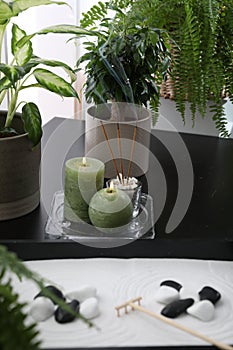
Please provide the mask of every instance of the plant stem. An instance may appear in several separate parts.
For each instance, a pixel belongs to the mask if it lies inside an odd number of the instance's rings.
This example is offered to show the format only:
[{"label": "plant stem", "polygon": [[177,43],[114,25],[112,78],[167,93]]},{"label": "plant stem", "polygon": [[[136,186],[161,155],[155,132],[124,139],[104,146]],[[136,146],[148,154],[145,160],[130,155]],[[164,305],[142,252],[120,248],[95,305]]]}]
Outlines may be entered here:
[{"label": "plant stem", "polygon": [[16,106],[18,95],[18,90],[16,87],[15,92],[12,88],[11,91],[11,96],[10,103],[8,108],[7,119],[6,117],[5,127],[10,127],[12,120],[16,111]]},{"label": "plant stem", "polygon": [[2,51],[4,38],[6,27],[9,21],[7,21],[4,25],[0,25],[0,62],[2,62]]}]

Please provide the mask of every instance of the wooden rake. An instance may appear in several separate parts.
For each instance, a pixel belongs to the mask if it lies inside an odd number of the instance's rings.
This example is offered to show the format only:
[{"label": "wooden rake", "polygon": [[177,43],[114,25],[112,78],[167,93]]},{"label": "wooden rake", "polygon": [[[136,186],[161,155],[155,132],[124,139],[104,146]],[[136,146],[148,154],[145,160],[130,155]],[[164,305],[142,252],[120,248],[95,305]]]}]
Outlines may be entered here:
[{"label": "wooden rake", "polygon": [[130,308],[132,310],[137,310],[155,318],[169,325],[179,329],[194,336],[203,340],[215,346],[220,349],[227,350],[233,350],[233,347],[229,345],[223,343],[207,336],[192,329],[178,323],[160,314],[155,313],[142,307],[141,304],[142,297],[139,297],[132,299],[116,307],[115,308],[117,312],[117,315],[119,318],[120,314],[120,309],[124,309],[125,313],[127,314]]}]

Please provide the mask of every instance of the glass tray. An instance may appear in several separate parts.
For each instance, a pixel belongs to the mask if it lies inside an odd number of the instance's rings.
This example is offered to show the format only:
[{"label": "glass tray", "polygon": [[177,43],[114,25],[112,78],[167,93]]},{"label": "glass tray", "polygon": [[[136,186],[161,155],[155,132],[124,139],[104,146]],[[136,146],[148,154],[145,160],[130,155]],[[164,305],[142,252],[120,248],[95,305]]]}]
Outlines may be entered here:
[{"label": "glass tray", "polygon": [[141,206],[139,214],[136,218],[132,219],[129,224],[120,227],[107,229],[99,229],[92,225],[84,222],[71,222],[65,219],[63,214],[64,204],[64,192],[59,191],[54,194],[54,196],[51,207],[51,211],[49,215],[45,229],[47,239],[65,239],[76,241],[87,245],[99,247],[111,247],[123,245],[131,242],[137,239],[151,239],[155,238],[154,221],[153,200],[151,196],[144,193],[142,193],[141,200]]}]

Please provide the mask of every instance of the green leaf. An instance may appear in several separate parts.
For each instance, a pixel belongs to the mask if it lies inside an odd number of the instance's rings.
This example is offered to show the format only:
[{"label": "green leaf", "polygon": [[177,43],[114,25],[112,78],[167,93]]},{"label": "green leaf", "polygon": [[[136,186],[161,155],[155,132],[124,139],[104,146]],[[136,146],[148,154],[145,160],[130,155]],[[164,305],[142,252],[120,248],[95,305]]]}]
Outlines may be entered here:
[{"label": "green leaf", "polygon": [[72,86],[72,85],[65,80],[59,76],[49,71],[44,69],[38,68],[33,73],[40,86],[44,88],[61,96],[68,97],[75,97],[79,99],[78,95],[76,91]]},{"label": "green leaf", "polygon": [[25,35],[26,37],[26,32],[18,27],[16,24],[13,24],[12,29],[12,36],[11,45],[12,53],[14,56],[18,65],[23,65],[29,61],[32,55],[32,45],[30,41],[27,41],[23,46],[19,48],[17,45],[18,41],[24,37]]},{"label": "green leaf", "polygon": [[22,109],[22,119],[24,123],[24,128],[25,130],[28,134],[29,139],[32,141],[33,147],[36,146],[39,142],[42,136],[42,131],[41,124],[42,122],[40,112],[38,108],[35,104],[30,102],[25,104]]},{"label": "green leaf", "polygon": [[32,7],[43,5],[57,4],[58,5],[66,5],[68,6],[66,2],[60,1],[42,0],[14,0],[12,6],[12,11],[14,16],[17,16],[19,13],[24,11]]},{"label": "green leaf", "polygon": [[69,66],[63,62],[54,60],[47,60],[36,56],[32,58],[29,63],[36,65],[41,64],[53,67],[60,67],[64,69],[65,71],[70,77],[72,84],[75,80],[76,82],[77,77],[74,70]]},{"label": "green leaf", "polygon": [[16,16],[20,13],[32,7],[43,5],[57,4],[58,5],[65,5],[70,6],[65,2],[60,1],[40,0],[15,0],[11,2],[8,4],[4,1],[0,0],[0,24],[3,24],[11,18]]},{"label": "green leaf", "polygon": [[98,32],[93,31],[89,30],[73,25],[57,25],[49,27],[48,27],[32,34],[28,35],[23,38],[22,38],[18,44],[19,47],[23,46],[27,41],[32,39],[35,35],[41,35],[50,33],[65,34],[74,34],[78,36],[84,36],[82,35],[89,36],[95,36],[99,35]]},{"label": "green leaf", "polygon": [[23,68],[18,66],[12,66],[5,64],[0,64],[0,71],[5,74],[6,77],[10,80],[14,87],[15,85],[15,83],[22,78],[25,74],[25,72]]},{"label": "green leaf", "polygon": [[12,85],[11,81],[6,77],[3,77],[0,81],[0,93],[4,90],[9,89]]},{"label": "green leaf", "polygon": [[8,19],[12,17],[12,11],[8,4],[3,1],[1,1],[0,4],[0,24],[4,24]]}]

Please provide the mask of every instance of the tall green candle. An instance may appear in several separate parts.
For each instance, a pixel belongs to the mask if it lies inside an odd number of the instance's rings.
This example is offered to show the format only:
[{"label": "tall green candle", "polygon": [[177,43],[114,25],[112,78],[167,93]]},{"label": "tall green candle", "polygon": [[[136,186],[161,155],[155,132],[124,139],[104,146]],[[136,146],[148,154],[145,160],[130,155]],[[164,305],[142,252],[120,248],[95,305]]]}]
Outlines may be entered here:
[{"label": "tall green candle", "polygon": [[94,194],[99,190],[103,188],[104,180],[104,163],[97,159],[89,158],[85,158],[79,157],[70,159],[66,162],[65,169],[64,201],[64,215],[65,219],[75,222],[83,220],[84,222],[90,222],[88,212],[89,203]]}]

